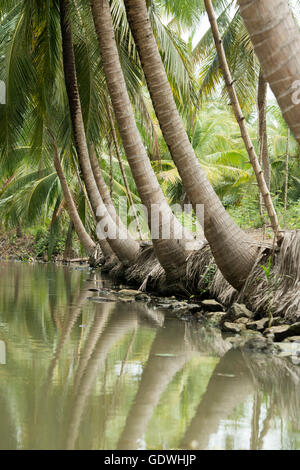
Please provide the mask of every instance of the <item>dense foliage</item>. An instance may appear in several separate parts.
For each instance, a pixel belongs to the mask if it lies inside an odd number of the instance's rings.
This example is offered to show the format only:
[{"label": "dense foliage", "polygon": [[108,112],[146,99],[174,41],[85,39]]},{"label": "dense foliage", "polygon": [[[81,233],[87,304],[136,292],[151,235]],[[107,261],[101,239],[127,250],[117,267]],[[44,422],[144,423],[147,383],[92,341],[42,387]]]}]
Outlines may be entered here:
[{"label": "dense foliage", "polygon": [[[91,234],[96,226],[87,201],[72,135],[63,74],[58,0],[48,0],[42,3],[37,0],[1,0],[0,5],[0,79],[6,84],[6,104],[0,105],[0,217],[2,228],[34,234],[46,232],[53,242],[44,242],[44,249],[50,255],[63,251],[53,247],[67,236],[69,218],[60,184],[54,168],[52,138],[55,136],[64,169],[82,221]],[[149,2],[151,21],[176,101],[195,152],[209,179],[224,205],[243,228],[261,228],[267,219],[259,214],[259,196],[253,171],[240,135],[238,126],[228,102],[210,30],[203,19],[205,12],[202,1],[183,2],[154,0]],[[112,139],[112,132],[107,113],[107,91],[93,23],[89,6],[82,0],[73,1],[70,13],[72,19],[77,73],[87,140],[95,145],[101,169],[115,201],[121,196],[128,196]],[[143,74],[127,23],[123,2],[111,0],[111,8],[122,65],[139,129],[152,164],[169,202],[182,204],[188,201],[176,168],[161,134],[144,81]],[[256,94],[259,66],[235,2],[222,0],[214,2],[229,64],[236,81],[237,92],[242,103],[249,131],[258,152],[259,142],[256,102]],[[284,207],[287,168],[286,161],[288,131],[279,108],[269,92],[267,112],[268,149],[272,172],[271,193],[282,224],[289,229],[299,227],[300,169],[300,149],[293,137],[289,137],[287,208]],[[133,201],[141,203],[120,141],[119,143],[122,159]]]}]

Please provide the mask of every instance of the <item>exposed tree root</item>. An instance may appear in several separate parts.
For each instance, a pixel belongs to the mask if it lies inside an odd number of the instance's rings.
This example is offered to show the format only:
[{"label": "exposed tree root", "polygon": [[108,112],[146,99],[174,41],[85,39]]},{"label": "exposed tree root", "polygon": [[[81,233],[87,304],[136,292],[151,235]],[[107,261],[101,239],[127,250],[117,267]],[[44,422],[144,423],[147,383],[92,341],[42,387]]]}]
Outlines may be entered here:
[{"label": "exposed tree root", "polygon": [[154,250],[152,245],[148,246],[142,247],[139,254],[136,259],[135,263],[126,269],[126,278],[129,284],[133,283],[139,285],[141,285],[154,267],[159,264],[159,263],[155,255]]},{"label": "exposed tree root", "polygon": [[105,273],[110,273],[113,268],[118,264],[118,261],[116,257],[111,257],[104,261],[104,262],[101,267],[101,271]]},{"label": "exposed tree root", "polygon": [[117,261],[114,265],[110,271],[110,275],[113,280],[116,281],[125,279],[125,273],[126,269],[123,264],[119,261]]},{"label": "exposed tree root", "polygon": [[140,291],[156,291],[161,294],[166,292],[167,285],[164,271],[157,259],[155,255],[153,245],[149,245],[142,248],[137,258],[135,263],[126,270],[126,279],[129,283],[133,283],[139,286]]}]

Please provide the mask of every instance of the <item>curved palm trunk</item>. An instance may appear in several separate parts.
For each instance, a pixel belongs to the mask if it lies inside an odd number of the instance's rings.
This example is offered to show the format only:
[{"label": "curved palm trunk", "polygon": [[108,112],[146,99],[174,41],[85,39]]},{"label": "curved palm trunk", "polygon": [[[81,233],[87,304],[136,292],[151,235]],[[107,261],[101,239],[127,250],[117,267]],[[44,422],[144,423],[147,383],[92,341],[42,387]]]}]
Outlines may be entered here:
[{"label": "curved palm trunk", "polygon": [[[115,39],[109,4],[108,0],[91,0],[93,17],[98,38],[103,65],[107,83],[119,131],[130,167],[141,199],[148,212],[148,223],[151,230],[153,243],[156,255],[169,278],[177,278],[185,272],[187,254],[186,235],[181,225],[174,216],[164,197],[163,193],[152,169],[151,164],[138,131],[121,67]],[[151,219],[151,214],[154,207],[157,212],[156,224]],[[190,244],[194,242],[192,235],[190,235]]]},{"label": "curved palm trunk", "polygon": [[[96,221],[97,223],[97,218],[95,213],[91,205],[91,202],[89,197],[87,193],[86,187],[84,185],[80,176],[79,170],[77,164],[77,163],[74,158],[73,162],[75,166],[75,170],[78,182],[81,189],[83,193],[88,206],[90,210],[92,215]],[[101,250],[103,255],[106,260],[111,260],[115,258],[115,256],[108,242],[103,237],[100,239],[98,239]]]},{"label": "curved palm trunk", "polygon": [[[146,434],[148,424],[162,395],[176,374],[182,369],[184,365],[191,357],[190,351],[185,351],[185,330],[184,325],[180,328],[171,322],[164,328],[160,328],[150,350],[148,360],[143,372],[137,393],[132,406],[126,420],[125,426],[120,437],[117,447],[119,449],[136,449],[139,440]],[[165,352],[166,357],[162,357]]]},{"label": "curved palm trunk", "polygon": [[[244,402],[254,391],[254,385],[250,373],[246,374],[247,368],[240,353],[236,351],[231,350],[223,356],[214,371],[199,405],[197,411],[183,437],[180,444],[180,448],[189,448],[195,445],[201,450],[206,449],[211,435],[217,432],[221,421],[226,419],[240,403]],[[234,374],[234,379],[231,378]]]},{"label": "curved palm trunk", "polygon": [[139,244],[128,236],[121,228],[116,226],[112,218],[106,209],[98,190],[94,177],[90,162],[86,139],[79,94],[77,80],[71,26],[68,15],[68,10],[69,0],[60,0],[61,25],[63,56],[64,73],[67,92],[76,148],[84,180],[90,201],[98,222],[100,222],[102,230],[97,230],[100,246],[103,240],[102,236],[105,231],[113,228],[114,236],[106,238],[111,248],[111,256],[114,252],[122,263],[126,265],[133,261],[138,253],[139,249]]},{"label": "curved palm trunk", "polygon": [[207,179],[198,161],[185,130],[174,100],[172,92],[159,52],[152,30],[145,2],[144,0],[124,0],[128,19],[137,47],[153,104],[162,131],[170,152],[179,172],[186,191],[195,208],[199,205],[204,204],[204,232],[208,241],[217,264],[226,279],[236,288],[241,288],[251,269],[256,259],[257,251],[252,239],[239,228],[228,215]]},{"label": "curved palm trunk", "polygon": [[[122,176],[130,206],[132,209],[134,218],[135,218],[137,229],[140,239],[142,239],[142,233],[137,214],[132,197],[123,164],[118,143],[115,127],[112,115],[108,101],[106,99],[107,111],[108,115],[112,134],[113,140],[118,161]],[[112,170],[112,160],[111,162],[111,172]]]},{"label": "curved palm trunk", "polygon": [[72,248],[73,230],[73,224],[71,220],[70,221],[66,238],[64,251],[63,255],[63,259],[66,261],[72,258]]},{"label": "curved palm trunk", "polygon": [[101,197],[110,215],[113,220],[118,226],[122,226],[124,230],[126,230],[116,211],[114,206],[109,192],[101,172],[95,150],[93,144],[90,148],[89,155],[91,166],[96,184],[99,191]]},{"label": "curved palm trunk", "polygon": [[[93,145],[91,146],[89,154],[92,168],[94,176],[99,192],[106,207],[112,218],[118,227],[122,227],[124,231],[127,231],[116,211],[112,201],[112,191],[109,192],[101,172],[95,150]],[[139,236],[142,240],[142,235],[138,218],[128,184],[126,176],[119,152],[119,150],[117,147],[116,151],[118,155],[118,159],[120,166],[121,171],[125,185],[128,198],[130,202],[130,205],[133,209],[133,213],[135,220]]]},{"label": "curved palm trunk", "polygon": [[[101,335],[96,344],[89,360],[86,365],[85,373],[81,375],[81,382],[79,383],[74,404],[72,408],[72,413],[66,447],[68,450],[74,448],[76,441],[83,413],[87,402],[87,398],[101,369],[111,349],[117,342],[121,340],[127,332],[137,327],[137,319],[135,314],[128,314],[120,317],[115,311],[110,317],[104,329],[101,330]],[[111,307],[108,303],[103,308],[106,316]]]},{"label": "curved palm trunk", "polygon": [[60,181],[69,216],[71,220],[77,234],[85,250],[89,254],[94,254],[96,247],[96,245],[87,232],[80,218],[72,196],[67,183],[57,152],[55,149],[54,164]]},{"label": "curved palm trunk", "polygon": [[299,97],[300,81],[300,59],[299,55],[300,45],[300,33],[291,12],[288,1],[276,0],[238,0],[240,7],[241,14],[251,38],[256,53],[259,59],[263,72],[264,78],[269,84],[277,100],[285,119],[299,144],[300,144],[300,101]]}]

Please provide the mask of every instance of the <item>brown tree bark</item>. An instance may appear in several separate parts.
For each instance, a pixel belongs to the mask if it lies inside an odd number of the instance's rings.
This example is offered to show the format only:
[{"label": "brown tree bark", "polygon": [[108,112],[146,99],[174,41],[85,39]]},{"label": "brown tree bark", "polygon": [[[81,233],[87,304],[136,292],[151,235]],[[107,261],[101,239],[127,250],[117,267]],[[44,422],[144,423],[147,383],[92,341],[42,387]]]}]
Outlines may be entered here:
[{"label": "brown tree bark", "polygon": [[298,26],[296,24],[289,6],[289,2],[285,0],[238,0],[240,7],[241,14],[251,38],[256,53],[260,62],[264,78],[269,84],[277,100],[285,119],[299,144],[300,144],[300,61],[299,53],[300,47],[300,35]]},{"label": "brown tree bark", "polygon": [[141,227],[140,226],[137,214],[132,197],[128,182],[124,168],[119,147],[113,118],[108,101],[106,99],[107,111],[108,115],[112,134],[113,140],[118,161],[122,176],[130,206],[132,209],[140,239],[142,239]]}]

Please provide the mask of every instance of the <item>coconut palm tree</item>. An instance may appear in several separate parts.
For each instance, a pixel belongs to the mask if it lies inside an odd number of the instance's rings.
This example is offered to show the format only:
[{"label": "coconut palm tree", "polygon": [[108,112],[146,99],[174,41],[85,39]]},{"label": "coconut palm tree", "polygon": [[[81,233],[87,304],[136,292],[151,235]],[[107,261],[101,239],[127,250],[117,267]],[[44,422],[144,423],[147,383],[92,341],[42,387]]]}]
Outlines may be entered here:
[{"label": "coconut palm tree", "polygon": [[[59,17],[55,8],[49,9],[44,17],[45,5],[36,5],[33,1],[29,6],[19,1],[11,3],[3,13],[3,28],[1,28],[1,72],[5,80],[7,91],[7,105],[0,110],[4,114],[4,118],[1,122],[1,132],[5,132],[6,138],[1,146],[2,162],[11,171],[18,166],[29,163],[37,169],[37,183],[31,189],[31,202],[29,206],[36,207],[44,196],[46,203],[53,202],[53,195],[57,189],[57,178],[53,172],[48,170],[55,164],[63,189],[66,206],[83,245],[90,255],[96,245],[89,236],[80,219],[59,159],[59,152],[53,135],[57,135],[61,118],[61,111],[56,100],[53,104],[55,120],[51,119],[50,105],[47,100],[51,93],[60,96],[59,90],[54,91],[59,72],[58,35],[53,34],[58,25],[56,21]],[[46,168],[48,172],[47,178],[39,179]],[[18,35],[13,33],[17,22],[18,28]],[[21,109],[19,109],[19,100],[23,95]],[[47,194],[47,185],[50,190]],[[28,187],[24,186],[25,192]],[[7,127],[8,122],[12,123]],[[42,92],[47,89],[47,93]]]},{"label": "coconut palm tree", "polygon": [[300,34],[288,2],[283,2],[279,0],[275,0],[271,2],[267,0],[238,0],[240,7],[240,11],[254,46],[255,51],[259,59],[261,65],[264,78],[269,84],[277,100],[285,119],[293,133],[297,141],[300,142],[300,129],[299,124],[300,110],[299,89],[300,61],[298,57],[298,52],[300,45]]},{"label": "coconut palm tree", "polygon": [[235,224],[226,212],[219,199],[208,182],[204,173],[197,160],[176,107],[171,90],[152,31],[146,6],[142,0],[135,1],[125,0],[127,15],[131,30],[135,40],[156,114],[158,118],[163,134],[173,159],[178,169],[185,188],[193,205],[204,204],[204,231],[216,261],[225,278],[236,288],[241,288],[255,261],[257,252],[252,240]]},{"label": "coconut palm tree", "polygon": [[[75,141],[77,151],[84,180],[92,207],[98,222],[103,223],[103,229],[115,226],[114,232],[116,236],[108,237],[107,239],[113,251],[125,265],[134,260],[139,251],[139,244],[135,241],[127,234],[121,233],[126,231],[125,227],[116,226],[116,218],[113,219],[107,209],[102,199],[97,186],[90,161],[83,120],[77,80],[73,44],[71,25],[68,12],[69,4],[69,0],[60,0],[61,27],[62,37],[63,59],[65,80]],[[102,241],[100,232],[100,247]]]},{"label": "coconut palm tree", "polygon": [[[204,0],[205,5],[210,23],[221,67],[231,104],[233,110],[237,121],[239,125],[242,137],[249,156],[250,161],[253,167],[261,194],[271,221],[272,227],[276,238],[280,240],[282,237],[277,215],[273,204],[268,185],[265,180],[263,170],[262,170],[252,142],[249,135],[245,122],[245,118],[242,111],[235,89],[235,87],[228,64],[221,37],[219,31],[214,9],[211,0]],[[263,88],[263,82],[259,85]],[[262,134],[263,137],[263,130],[261,130]]]},{"label": "coconut palm tree", "polygon": [[[152,168],[139,133],[137,127],[128,94],[119,58],[118,50],[115,39],[109,1],[93,0],[91,3],[94,23],[98,38],[105,76],[119,130],[128,161],[142,201],[148,212],[148,223],[152,233],[152,239],[156,255],[169,278],[177,278],[184,274],[187,255],[187,242],[194,244],[192,235],[185,233],[182,227],[173,214],[166,201]],[[157,209],[157,216],[154,225],[153,208]]]}]

